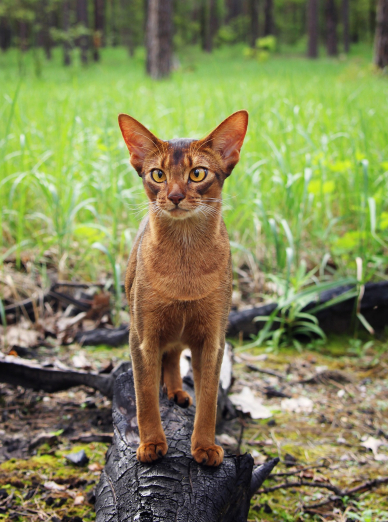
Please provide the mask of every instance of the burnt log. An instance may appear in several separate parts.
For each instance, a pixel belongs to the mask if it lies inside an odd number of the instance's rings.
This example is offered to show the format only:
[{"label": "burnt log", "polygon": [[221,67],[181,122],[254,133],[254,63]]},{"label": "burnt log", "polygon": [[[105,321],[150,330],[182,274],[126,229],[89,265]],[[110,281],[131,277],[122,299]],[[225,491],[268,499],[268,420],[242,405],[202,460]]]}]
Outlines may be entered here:
[{"label": "burnt log", "polygon": [[[364,288],[364,293],[360,302],[360,311],[375,331],[382,331],[388,324],[388,281],[374,283],[367,283]],[[350,334],[352,330],[357,297],[351,296],[350,298],[320,311],[314,314],[317,318],[322,329],[325,333]],[[274,312],[277,307],[275,302],[241,311],[232,311],[229,315],[229,321],[227,335],[231,337],[237,336],[242,332],[244,338],[248,339],[257,334],[266,324],[262,321],[255,321],[256,317],[267,316]],[[339,296],[356,288],[355,286],[346,285],[337,287],[320,293],[318,300],[310,303],[302,311],[307,312],[317,305],[324,304]]]},{"label": "burnt log", "polygon": [[251,498],[273,469],[279,459],[271,460],[259,468],[254,470],[252,456],[248,454],[238,456],[226,455],[220,467],[216,468],[202,466],[196,463],[190,453],[190,443],[195,412],[195,405],[182,410],[161,391],[160,398],[160,408],[162,421],[169,446],[169,450],[164,458],[152,464],[143,464],[136,460],[136,451],[139,441],[135,395],[132,372],[131,370],[120,375],[115,382],[113,408],[114,440],[107,454],[107,462],[96,490],[96,522],[198,522],[246,522]]},{"label": "burnt log", "polygon": [[91,372],[71,370],[67,370],[45,367],[31,361],[21,359],[20,357],[6,356],[0,359],[0,382],[6,383],[36,390],[42,390],[51,393],[68,389],[75,386],[84,385],[100,391],[103,395],[111,398],[113,395],[113,387],[116,377],[129,367],[130,362],[122,362],[108,375]]}]

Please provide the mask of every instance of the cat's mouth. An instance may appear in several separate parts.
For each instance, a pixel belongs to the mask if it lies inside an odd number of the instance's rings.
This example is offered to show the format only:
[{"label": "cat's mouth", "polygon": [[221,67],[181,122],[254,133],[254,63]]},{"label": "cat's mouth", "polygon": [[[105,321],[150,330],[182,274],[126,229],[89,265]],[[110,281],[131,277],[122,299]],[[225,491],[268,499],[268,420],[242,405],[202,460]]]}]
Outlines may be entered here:
[{"label": "cat's mouth", "polygon": [[167,211],[168,215],[173,218],[176,219],[184,219],[190,216],[192,212],[192,209],[186,209],[179,206],[174,207],[176,208],[168,209]]}]

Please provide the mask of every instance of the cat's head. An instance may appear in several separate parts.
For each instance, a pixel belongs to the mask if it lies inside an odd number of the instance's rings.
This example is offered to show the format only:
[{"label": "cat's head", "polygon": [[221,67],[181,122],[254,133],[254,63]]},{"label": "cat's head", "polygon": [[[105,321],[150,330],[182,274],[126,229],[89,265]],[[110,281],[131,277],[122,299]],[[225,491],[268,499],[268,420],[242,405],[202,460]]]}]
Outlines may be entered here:
[{"label": "cat's head", "polygon": [[248,125],[248,112],[244,110],[233,113],[204,138],[199,140],[189,139],[177,139],[166,141],[159,139],[137,120],[126,114],[119,114],[119,125],[130,154],[131,163],[141,177],[148,197],[157,213],[173,218],[184,219],[195,214],[209,215],[212,207],[219,206],[223,181],[228,177],[239,160],[241,149]]}]

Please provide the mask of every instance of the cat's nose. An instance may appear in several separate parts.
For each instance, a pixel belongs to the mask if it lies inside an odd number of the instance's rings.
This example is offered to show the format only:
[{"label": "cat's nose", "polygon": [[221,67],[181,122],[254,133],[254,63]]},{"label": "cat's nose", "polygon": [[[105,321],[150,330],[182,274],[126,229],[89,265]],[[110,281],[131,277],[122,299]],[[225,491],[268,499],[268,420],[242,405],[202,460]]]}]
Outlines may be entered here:
[{"label": "cat's nose", "polygon": [[179,204],[185,197],[182,193],[178,192],[172,192],[167,196],[170,201],[172,201],[175,205],[179,205]]}]

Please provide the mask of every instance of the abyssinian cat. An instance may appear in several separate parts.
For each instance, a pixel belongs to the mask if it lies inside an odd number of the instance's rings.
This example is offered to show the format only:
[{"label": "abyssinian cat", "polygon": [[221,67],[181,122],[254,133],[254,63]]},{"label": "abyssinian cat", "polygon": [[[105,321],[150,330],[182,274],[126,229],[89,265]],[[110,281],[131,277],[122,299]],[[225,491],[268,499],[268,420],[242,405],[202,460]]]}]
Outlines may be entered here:
[{"label": "abyssinian cat", "polygon": [[215,443],[216,408],[220,369],[224,350],[226,325],[231,302],[232,278],[230,247],[226,228],[221,215],[221,193],[224,182],[238,162],[248,123],[248,112],[239,110],[227,118],[207,136],[201,140],[185,139],[161,140],[135,119],[125,114],[119,114],[119,124],[126,144],[129,150],[131,163],[141,177],[149,202],[149,214],[142,222],[135,240],[127,268],[125,285],[131,316],[130,342],[136,397],[140,442],[136,457],[142,462],[151,462],[166,455],[168,448],[159,413],[159,387],[162,375],[170,398],[183,408],[189,406],[193,400],[183,389],[179,363],[181,352],[186,346],[191,349],[197,407],[192,438],[192,454],[196,462],[210,466],[217,466],[223,461],[223,449]]}]

